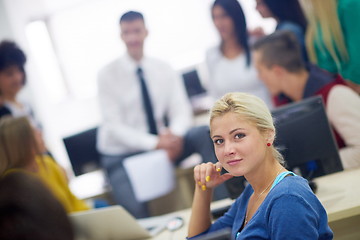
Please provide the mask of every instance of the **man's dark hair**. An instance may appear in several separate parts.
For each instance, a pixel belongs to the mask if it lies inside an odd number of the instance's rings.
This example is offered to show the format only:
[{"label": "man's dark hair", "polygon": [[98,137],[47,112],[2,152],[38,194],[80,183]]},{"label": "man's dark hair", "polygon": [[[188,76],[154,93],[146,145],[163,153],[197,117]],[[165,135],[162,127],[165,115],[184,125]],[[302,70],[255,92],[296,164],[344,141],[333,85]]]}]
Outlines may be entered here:
[{"label": "man's dark hair", "polygon": [[19,48],[15,42],[5,40],[0,43],[0,71],[2,71],[9,67],[13,66],[17,66],[24,74],[24,84],[25,82],[25,73],[24,66],[26,62],[26,57],[23,51]]},{"label": "man's dark hair", "polygon": [[253,50],[261,52],[261,62],[269,68],[274,65],[278,65],[284,68],[290,72],[298,72],[305,69],[305,64],[303,60],[299,42],[298,41],[293,33],[289,31],[276,31],[275,33],[271,34],[260,39],[252,46]]},{"label": "man's dark hair", "polygon": [[143,17],[142,13],[135,11],[129,11],[125,13],[120,17],[120,19],[119,23],[123,22],[127,22],[136,20],[140,19],[140,20],[144,21],[144,17]]}]

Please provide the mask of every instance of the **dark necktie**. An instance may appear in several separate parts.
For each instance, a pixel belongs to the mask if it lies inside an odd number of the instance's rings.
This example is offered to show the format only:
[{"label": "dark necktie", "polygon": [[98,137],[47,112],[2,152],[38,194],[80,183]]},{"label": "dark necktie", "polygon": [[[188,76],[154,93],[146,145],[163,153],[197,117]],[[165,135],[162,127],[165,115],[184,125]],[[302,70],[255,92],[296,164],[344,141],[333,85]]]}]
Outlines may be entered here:
[{"label": "dark necktie", "polygon": [[150,133],[153,134],[157,134],[158,133],[154,116],[151,100],[147,88],[144,77],[142,69],[139,66],[137,69],[137,74],[140,82],[143,104],[146,114],[149,130]]}]

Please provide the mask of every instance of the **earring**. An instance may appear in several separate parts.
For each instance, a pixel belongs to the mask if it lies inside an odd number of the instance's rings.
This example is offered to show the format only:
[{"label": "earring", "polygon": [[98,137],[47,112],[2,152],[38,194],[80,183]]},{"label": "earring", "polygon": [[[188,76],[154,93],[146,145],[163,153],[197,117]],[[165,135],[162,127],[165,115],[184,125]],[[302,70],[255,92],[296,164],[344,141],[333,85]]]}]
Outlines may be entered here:
[{"label": "earring", "polygon": [[271,143],[267,143],[267,146],[271,146]]}]

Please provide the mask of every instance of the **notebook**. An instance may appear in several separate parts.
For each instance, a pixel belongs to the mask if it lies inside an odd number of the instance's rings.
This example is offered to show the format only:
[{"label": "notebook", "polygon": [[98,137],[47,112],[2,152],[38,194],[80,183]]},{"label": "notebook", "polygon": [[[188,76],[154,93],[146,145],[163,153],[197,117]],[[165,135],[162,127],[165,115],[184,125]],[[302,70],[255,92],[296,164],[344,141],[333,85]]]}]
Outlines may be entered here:
[{"label": "notebook", "polygon": [[109,239],[126,240],[146,239],[156,235],[164,229],[165,229],[167,219],[157,219],[150,225],[148,220],[145,227],[141,223],[131,215],[121,206],[116,205],[108,207],[79,212],[69,214],[69,218],[73,225],[77,240],[105,240]]}]

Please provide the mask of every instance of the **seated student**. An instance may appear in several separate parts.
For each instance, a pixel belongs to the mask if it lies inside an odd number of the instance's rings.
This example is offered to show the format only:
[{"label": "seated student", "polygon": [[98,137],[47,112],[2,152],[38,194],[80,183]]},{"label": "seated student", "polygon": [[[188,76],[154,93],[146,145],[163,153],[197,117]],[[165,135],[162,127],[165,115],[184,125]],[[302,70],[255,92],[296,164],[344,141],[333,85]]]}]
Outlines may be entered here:
[{"label": "seated student", "polygon": [[7,116],[0,119],[0,176],[6,173],[22,170],[34,173],[37,176],[48,186],[55,196],[63,205],[67,213],[89,209],[86,203],[80,200],[73,195],[68,186],[67,181],[61,169],[52,158],[47,155],[41,153],[39,146],[41,138],[37,129],[33,127],[27,117],[14,118],[9,116]]},{"label": "seated student", "polygon": [[[15,117],[27,116],[33,125],[37,126],[40,130],[41,124],[36,119],[32,110],[31,106],[26,102],[19,100],[18,97],[19,92],[24,88],[26,81],[26,74],[25,70],[26,56],[25,54],[19,47],[15,42],[5,40],[0,43],[0,118],[9,115]],[[51,155],[47,149],[43,140],[41,140],[42,146],[42,152]],[[62,171],[66,177],[66,173],[63,168]]]},{"label": "seated student", "polygon": [[278,106],[295,101],[299,101],[308,97],[316,95],[321,95],[326,106],[326,110],[329,121],[333,128],[338,145],[341,159],[344,168],[346,169],[360,166],[360,97],[353,90],[346,86],[345,82],[341,76],[332,74],[313,65],[305,65],[302,59],[299,46],[292,34],[288,32],[278,32],[261,39],[254,44],[254,60],[259,76],[268,87],[274,98],[275,104]]},{"label": "seated student", "polygon": [[[212,163],[204,163],[194,167],[194,177],[196,184],[191,216],[188,233],[188,237],[193,237],[226,228],[231,228],[234,239],[299,239],[303,240],[326,239],[332,239],[333,234],[328,225],[327,215],[325,209],[310,188],[306,180],[285,169],[283,156],[277,151],[273,145],[276,133],[271,113],[262,100],[253,95],[242,93],[228,93],[216,102],[210,112],[210,129],[216,155],[219,160],[216,164]],[[249,184],[223,217],[211,223],[210,205],[213,189],[219,184],[234,176],[244,176]],[[225,168],[229,173],[220,175],[221,168]]]},{"label": "seated student", "polygon": [[35,176],[25,171],[17,171],[6,174],[0,178],[0,239],[5,240],[28,240],[32,239],[41,240],[46,240],[50,239],[55,240],[74,239],[74,233],[70,222],[62,205],[42,182]]}]

